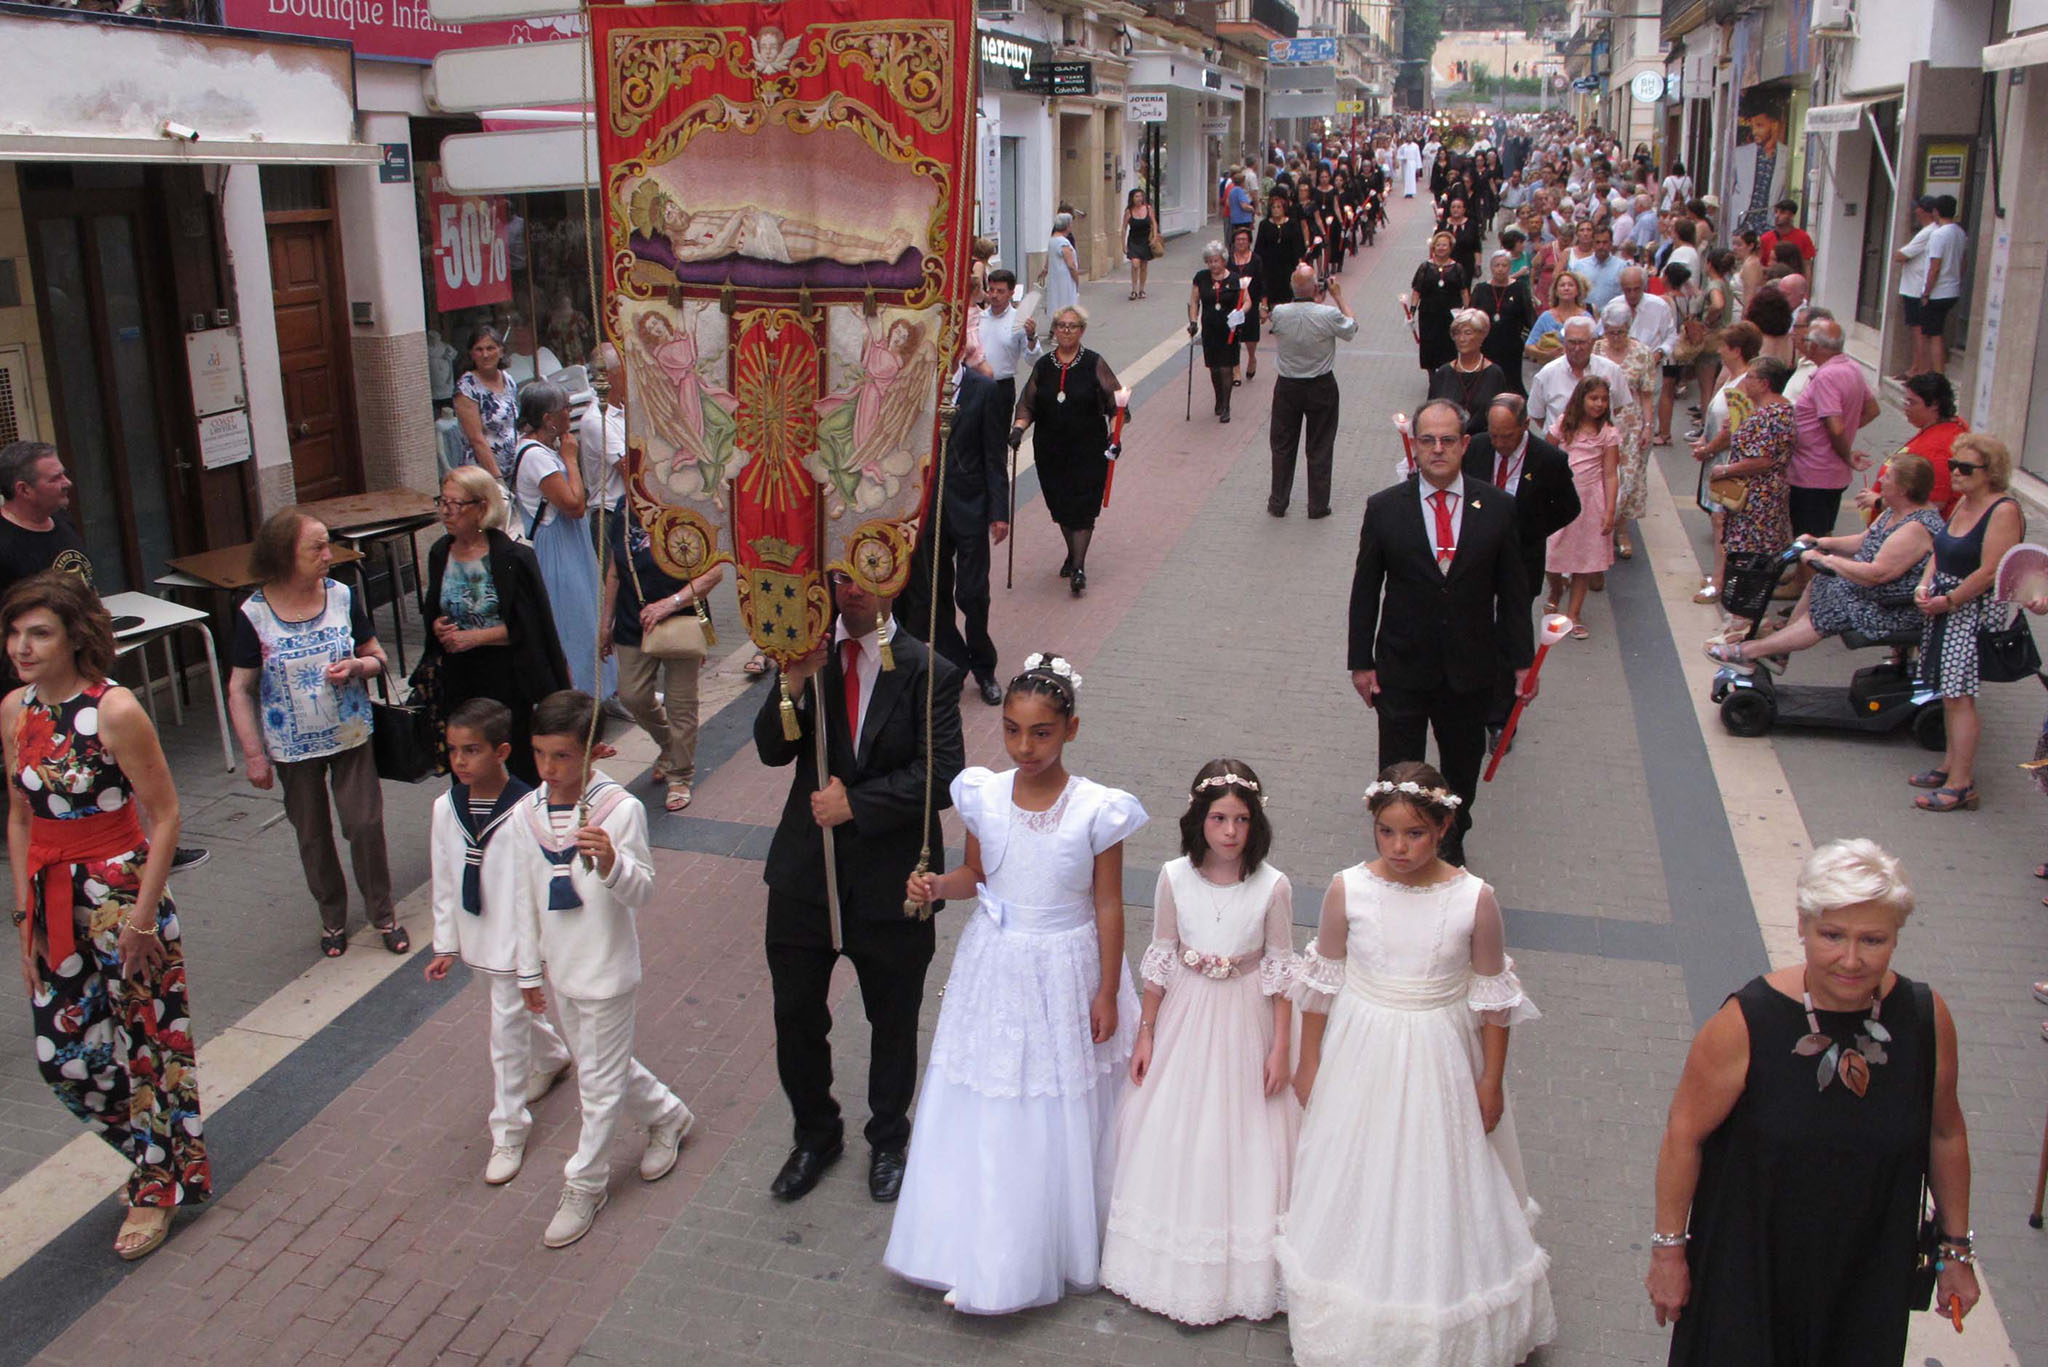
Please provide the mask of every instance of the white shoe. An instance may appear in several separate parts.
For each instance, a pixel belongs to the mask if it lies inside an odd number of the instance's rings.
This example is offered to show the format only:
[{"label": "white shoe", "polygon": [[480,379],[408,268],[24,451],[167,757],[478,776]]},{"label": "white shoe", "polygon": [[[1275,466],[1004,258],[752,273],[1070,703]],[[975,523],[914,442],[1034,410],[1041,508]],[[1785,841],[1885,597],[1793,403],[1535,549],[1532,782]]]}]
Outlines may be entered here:
[{"label": "white shoe", "polygon": [[498,1145],[493,1146],[484,1171],[484,1179],[487,1184],[495,1186],[511,1182],[523,1168],[524,1144],[514,1146]]},{"label": "white shoe", "polygon": [[952,1289],[948,1289],[943,1296],[943,1303],[950,1308],[957,1308],[958,1303],[957,1292]]},{"label": "white shoe", "polygon": [[639,1173],[642,1180],[652,1182],[665,1177],[676,1165],[682,1143],[694,1128],[695,1115],[684,1105],[675,1118],[649,1128],[647,1145],[640,1160]]},{"label": "white shoe", "polygon": [[540,1101],[567,1075],[572,1065],[571,1060],[565,1060],[552,1069],[544,1068],[537,1069],[530,1073],[524,1101],[530,1106]]},{"label": "white shoe", "polygon": [[548,1248],[562,1248],[573,1244],[589,1232],[599,1211],[608,1203],[608,1191],[587,1192],[576,1189],[564,1189],[557,1211],[546,1228],[543,1241]]}]

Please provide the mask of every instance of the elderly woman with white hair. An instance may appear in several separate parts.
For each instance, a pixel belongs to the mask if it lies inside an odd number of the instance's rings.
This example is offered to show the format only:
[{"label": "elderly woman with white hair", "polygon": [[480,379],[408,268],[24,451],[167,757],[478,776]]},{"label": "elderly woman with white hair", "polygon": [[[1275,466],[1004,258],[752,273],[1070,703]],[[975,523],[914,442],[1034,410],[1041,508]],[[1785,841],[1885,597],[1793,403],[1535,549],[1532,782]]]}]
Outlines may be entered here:
[{"label": "elderly woman with white hair", "polygon": [[[1923,1254],[1931,1254],[1934,1298],[1943,1313],[1967,1314],[1979,1298],[1969,1224],[1970,1160],[1965,1120],[1957,1096],[1958,1051],[1955,1025],[1940,994],[1891,970],[1891,959],[1915,900],[1899,861],[1867,838],[1823,844],[1806,860],[1796,890],[1802,960],[1753,979],[1729,999],[1695,1037],[1674,1098],[1659,1155],[1647,1289],[1659,1324],[1676,1321],[1669,1362],[1675,1367],[1709,1363],[1771,1364],[1775,1367],[1871,1367],[1902,1362],[1910,1309],[1928,1304]],[[1928,1248],[1922,1248],[1922,1184],[1936,1207]]]},{"label": "elderly woman with white hair", "polygon": [[1619,487],[1613,531],[1617,557],[1631,559],[1634,550],[1626,525],[1644,514],[1646,503],[1646,476],[1654,423],[1654,406],[1660,373],[1655,354],[1647,345],[1631,336],[1635,314],[1625,299],[1617,295],[1599,313],[1602,332],[1594,353],[1618,365],[1626,380],[1625,390],[1613,394],[1611,417],[1621,437]]},{"label": "elderly woman with white hair", "polygon": [[[1500,367],[1506,390],[1518,395],[1527,394],[1523,376],[1524,345],[1537,315],[1527,274],[1516,275],[1513,256],[1509,250],[1497,249],[1487,257],[1488,278],[1473,286],[1470,296],[1471,306],[1487,315],[1490,324],[1482,345],[1482,353]],[[1511,229],[1501,237],[1505,243],[1516,230]]]},{"label": "elderly woman with white hair", "polygon": [[1188,308],[1188,336],[1200,336],[1204,367],[1209,371],[1214,393],[1214,413],[1220,423],[1229,423],[1231,416],[1231,396],[1240,359],[1240,334],[1248,319],[1255,320],[1254,269],[1247,269],[1241,274],[1233,269],[1222,243],[1212,240],[1203,249],[1204,267],[1193,276]]},{"label": "elderly woman with white hair", "polygon": [[1473,436],[1486,430],[1486,412],[1494,396],[1510,389],[1499,365],[1485,354],[1483,348],[1492,323],[1487,312],[1468,307],[1452,310],[1449,332],[1457,354],[1430,373],[1429,399],[1449,399],[1467,412],[1466,433]]},{"label": "elderly woman with white hair", "polygon": [[1071,595],[1080,597],[1087,587],[1086,560],[1095,524],[1104,505],[1108,474],[1108,440],[1120,382],[1106,360],[1082,345],[1088,317],[1079,306],[1060,309],[1052,318],[1053,347],[1035,363],[1019,397],[1009,437],[1012,450],[1020,445],[1027,430],[1035,426],[1034,450],[1045,506],[1062,532],[1068,553],[1058,573],[1069,580]]},{"label": "elderly woman with white hair", "polygon": [[1055,216],[1047,250],[1047,260],[1038,277],[1044,293],[1049,319],[1056,318],[1062,309],[1079,305],[1078,274],[1078,260],[1072,234],[1073,214],[1063,210]]}]

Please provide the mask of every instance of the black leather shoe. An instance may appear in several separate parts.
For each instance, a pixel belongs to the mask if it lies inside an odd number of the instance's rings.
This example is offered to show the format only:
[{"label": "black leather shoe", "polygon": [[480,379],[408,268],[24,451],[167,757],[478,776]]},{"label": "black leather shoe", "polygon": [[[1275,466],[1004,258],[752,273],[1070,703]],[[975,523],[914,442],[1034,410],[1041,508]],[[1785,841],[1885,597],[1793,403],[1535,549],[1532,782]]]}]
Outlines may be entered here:
[{"label": "black leather shoe", "polygon": [[906,1153],[900,1149],[875,1149],[871,1154],[868,1176],[868,1186],[872,1199],[879,1203],[893,1203],[898,1199],[906,1166]]},{"label": "black leather shoe", "polygon": [[1500,725],[1489,724],[1486,729],[1486,752],[1490,756],[1499,751],[1501,741],[1504,731],[1504,726]]},{"label": "black leather shoe", "polygon": [[1074,597],[1082,596],[1086,590],[1087,578],[1084,568],[1075,568],[1070,577],[1070,594]]},{"label": "black leather shoe", "polygon": [[1069,578],[1073,571],[1073,562],[1070,554],[1063,562],[1058,572],[1060,578]]},{"label": "black leather shoe", "polygon": [[1309,520],[1318,520],[1327,518],[1333,514],[1331,508],[1324,508],[1319,510],[1315,509],[1309,510],[1306,515]]},{"label": "black leather shoe", "polygon": [[835,1141],[826,1148],[794,1147],[770,1186],[771,1195],[784,1200],[794,1201],[809,1193],[817,1184],[826,1170],[843,1155],[843,1142]]},{"label": "black leather shoe", "polygon": [[980,697],[984,703],[990,706],[1001,706],[1004,700],[1004,689],[992,676],[982,675],[976,681]]}]

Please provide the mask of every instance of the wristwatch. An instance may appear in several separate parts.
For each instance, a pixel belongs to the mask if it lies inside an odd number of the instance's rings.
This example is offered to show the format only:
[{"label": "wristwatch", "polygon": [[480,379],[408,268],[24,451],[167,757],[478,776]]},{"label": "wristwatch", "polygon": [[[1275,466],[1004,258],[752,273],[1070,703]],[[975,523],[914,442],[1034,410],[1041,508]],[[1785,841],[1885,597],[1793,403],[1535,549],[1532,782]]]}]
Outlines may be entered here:
[{"label": "wristwatch", "polygon": [[12,914],[13,924],[18,927],[26,923],[30,918],[31,914],[29,911],[21,909],[15,909]]}]

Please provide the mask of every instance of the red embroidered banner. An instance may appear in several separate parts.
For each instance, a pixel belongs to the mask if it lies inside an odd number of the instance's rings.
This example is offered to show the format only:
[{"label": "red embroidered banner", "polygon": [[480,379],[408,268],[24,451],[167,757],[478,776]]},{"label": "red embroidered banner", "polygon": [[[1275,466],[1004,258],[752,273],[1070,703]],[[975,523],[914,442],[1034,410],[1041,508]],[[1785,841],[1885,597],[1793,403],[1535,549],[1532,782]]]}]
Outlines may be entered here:
[{"label": "red embroidered banner", "polygon": [[627,367],[628,490],[666,568],[685,576],[729,560],[737,563],[742,610],[755,643],[781,661],[799,659],[823,642],[832,616],[826,573],[841,569],[872,592],[891,597],[904,585],[937,443],[941,389],[959,351],[966,296],[973,166],[974,15],[970,0],[794,0],[781,4],[592,5],[608,299],[605,324]]}]

